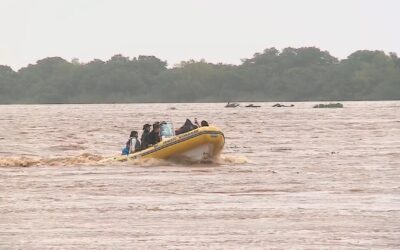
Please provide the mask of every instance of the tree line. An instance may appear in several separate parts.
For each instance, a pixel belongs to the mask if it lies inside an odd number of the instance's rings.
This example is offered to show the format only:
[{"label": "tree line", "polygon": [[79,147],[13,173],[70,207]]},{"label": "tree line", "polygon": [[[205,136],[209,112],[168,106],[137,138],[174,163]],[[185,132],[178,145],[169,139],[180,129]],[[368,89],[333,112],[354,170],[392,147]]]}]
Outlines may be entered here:
[{"label": "tree line", "polygon": [[205,61],[185,61],[171,68],[167,68],[167,62],[153,56],[140,56],[132,58],[116,55],[107,61],[97,59],[87,63],[80,63],[75,59],[70,62],[59,57],[49,57],[16,71],[7,66],[0,66],[0,104],[75,103],[119,103],[142,102],[216,102],[239,101],[316,101],[322,100],[331,101],[354,100],[400,100],[400,59],[396,53],[362,50],[354,52],[347,59],[340,60],[329,53],[314,47],[303,48],[286,48],[280,51],[275,48],[268,48],[248,59],[243,59],[241,64],[237,65],[209,63]]}]

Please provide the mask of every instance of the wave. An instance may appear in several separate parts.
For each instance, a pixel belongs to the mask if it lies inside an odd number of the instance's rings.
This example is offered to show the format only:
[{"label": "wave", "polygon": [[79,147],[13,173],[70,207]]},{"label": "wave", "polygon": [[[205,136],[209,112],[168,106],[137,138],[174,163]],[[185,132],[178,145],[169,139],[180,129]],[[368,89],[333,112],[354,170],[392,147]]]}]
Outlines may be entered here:
[{"label": "wave", "polygon": [[86,153],[77,156],[67,157],[46,158],[32,157],[0,157],[0,167],[23,167],[44,166],[65,166],[82,165],[95,164],[100,162],[103,158],[102,156]]},{"label": "wave", "polygon": [[135,158],[137,159],[130,158],[126,158],[108,157],[110,158],[105,158],[99,161],[98,163],[104,165],[110,165],[131,166],[145,166],[143,167],[150,166],[165,166],[174,165],[175,163],[174,161],[170,161],[166,160],[151,158]]},{"label": "wave", "polygon": [[166,160],[150,158],[138,159],[131,159],[127,158],[124,162],[130,165],[151,166],[159,166],[182,165],[186,166],[189,165],[235,165],[249,163],[251,162],[244,156],[238,155],[220,155],[220,157],[214,159],[196,160],[184,157],[180,157]]},{"label": "wave", "polygon": [[240,155],[226,154],[224,154],[215,160],[219,163],[222,164],[238,165],[240,164],[251,163],[249,159],[247,157]]},{"label": "wave", "polygon": [[114,157],[106,157],[93,154],[85,153],[77,156],[48,158],[30,157],[0,157],[0,167],[28,167],[51,166],[80,166],[85,165],[130,166],[142,166],[146,167],[157,166],[176,166],[199,165],[235,165],[249,163],[249,161],[246,157],[238,155],[221,155],[219,158],[207,160],[196,161],[186,158],[177,158],[169,160],[156,159],[152,158],[138,159],[133,159],[127,158],[123,160],[118,160]]}]

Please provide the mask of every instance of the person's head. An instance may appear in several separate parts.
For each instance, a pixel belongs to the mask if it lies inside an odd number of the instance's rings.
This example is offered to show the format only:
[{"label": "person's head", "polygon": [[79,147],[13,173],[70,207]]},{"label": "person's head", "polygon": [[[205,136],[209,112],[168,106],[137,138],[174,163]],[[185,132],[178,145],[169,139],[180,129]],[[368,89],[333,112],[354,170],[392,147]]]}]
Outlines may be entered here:
[{"label": "person's head", "polygon": [[150,124],[146,124],[143,126],[143,130],[148,131],[150,131],[151,127],[151,125]]},{"label": "person's head", "polygon": [[204,120],[201,121],[201,126],[204,127],[205,126],[209,126],[208,122]]},{"label": "person's head", "polygon": [[130,137],[134,137],[137,138],[138,136],[138,132],[136,131],[131,131],[130,136]]},{"label": "person's head", "polygon": [[160,131],[160,127],[159,123],[155,123],[154,125],[153,123],[153,129],[155,132],[159,132]]}]

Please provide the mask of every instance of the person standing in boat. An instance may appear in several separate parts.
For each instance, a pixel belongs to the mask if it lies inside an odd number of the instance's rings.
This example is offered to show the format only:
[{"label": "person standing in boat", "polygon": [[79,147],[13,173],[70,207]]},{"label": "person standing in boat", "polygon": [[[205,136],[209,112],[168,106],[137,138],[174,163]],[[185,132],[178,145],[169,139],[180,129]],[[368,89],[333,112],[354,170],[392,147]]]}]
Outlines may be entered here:
[{"label": "person standing in boat", "polygon": [[160,142],[161,141],[160,134],[160,125],[159,123],[155,123],[154,125],[153,123],[153,130],[149,133],[148,138],[148,142],[149,146],[152,145],[154,145]]},{"label": "person standing in boat", "polygon": [[146,149],[148,147],[149,143],[149,137],[151,126],[150,124],[145,124],[143,127],[143,132],[141,138],[141,149]]}]

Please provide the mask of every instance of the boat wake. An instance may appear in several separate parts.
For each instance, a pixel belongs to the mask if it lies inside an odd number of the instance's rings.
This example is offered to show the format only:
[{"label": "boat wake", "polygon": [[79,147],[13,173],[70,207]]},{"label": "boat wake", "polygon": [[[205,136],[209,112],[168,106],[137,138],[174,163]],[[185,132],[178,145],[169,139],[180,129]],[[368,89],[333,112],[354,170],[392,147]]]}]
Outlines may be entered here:
[{"label": "boat wake", "polygon": [[100,162],[104,159],[102,156],[86,153],[77,156],[65,157],[48,158],[30,157],[0,157],[0,167],[25,167],[46,166],[69,166],[86,165],[95,164]]},{"label": "boat wake", "polygon": [[241,164],[250,163],[250,162],[247,157],[241,155],[231,154],[223,154],[218,158],[216,159],[217,163],[222,164],[237,165]]},{"label": "boat wake", "polygon": [[31,157],[0,157],[0,167],[30,167],[53,166],[106,166],[140,166],[144,167],[171,166],[204,165],[235,165],[249,163],[249,161],[246,157],[238,155],[221,155],[219,158],[207,160],[195,161],[188,158],[180,158],[168,160],[164,160],[151,158],[141,159],[131,159],[127,158],[126,160],[121,162],[114,157],[106,157],[93,154],[85,153],[77,156],[49,158]]},{"label": "boat wake", "polygon": [[[190,158],[184,157],[174,158],[166,160],[160,159],[149,158],[141,159],[130,159],[128,158],[123,162],[127,165],[150,166],[181,166],[204,165],[217,165],[215,166],[222,165],[220,166],[227,165],[237,165],[241,164],[250,163],[250,162],[245,156],[237,155],[220,155],[219,157],[214,159],[194,160]],[[102,161],[111,163],[116,160],[108,160]]]}]

